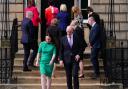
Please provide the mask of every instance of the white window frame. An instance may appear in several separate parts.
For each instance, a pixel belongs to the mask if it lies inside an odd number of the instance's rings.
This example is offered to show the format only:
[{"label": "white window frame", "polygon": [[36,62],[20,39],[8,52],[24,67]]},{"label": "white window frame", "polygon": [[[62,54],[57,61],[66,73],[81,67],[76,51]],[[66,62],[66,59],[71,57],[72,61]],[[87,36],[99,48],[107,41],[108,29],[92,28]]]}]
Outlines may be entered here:
[{"label": "white window frame", "polygon": [[[83,23],[87,23],[89,21],[87,19],[83,19]],[[79,4],[78,5],[81,10],[81,0],[79,0]],[[92,5],[91,4],[91,0],[88,0],[88,6]]]}]

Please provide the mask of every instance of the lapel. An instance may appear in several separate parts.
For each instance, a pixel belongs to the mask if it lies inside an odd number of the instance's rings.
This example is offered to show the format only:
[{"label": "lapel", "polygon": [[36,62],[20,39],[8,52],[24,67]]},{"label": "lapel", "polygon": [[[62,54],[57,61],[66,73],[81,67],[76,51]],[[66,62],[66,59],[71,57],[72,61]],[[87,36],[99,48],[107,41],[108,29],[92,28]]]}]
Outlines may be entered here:
[{"label": "lapel", "polygon": [[95,28],[97,24],[96,22],[95,24],[92,28],[91,30],[93,31]]},{"label": "lapel", "polygon": [[73,33],[73,42],[72,49],[74,46],[76,41],[75,36]]},{"label": "lapel", "polygon": [[93,33],[95,28],[96,24],[91,28],[90,35],[91,37]]}]

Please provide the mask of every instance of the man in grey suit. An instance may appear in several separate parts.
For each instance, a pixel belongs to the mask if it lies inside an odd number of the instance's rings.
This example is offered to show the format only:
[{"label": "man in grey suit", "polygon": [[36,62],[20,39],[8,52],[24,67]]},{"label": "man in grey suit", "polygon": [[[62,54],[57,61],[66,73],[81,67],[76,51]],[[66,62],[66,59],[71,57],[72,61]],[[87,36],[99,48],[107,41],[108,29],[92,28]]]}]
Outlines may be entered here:
[{"label": "man in grey suit", "polygon": [[88,19],[88,22],[92,27],[90,32],[89,39],[90,44],[89,45],[91,48],[91,61],[93,65],[94,73],[95,73],[93,77],[91,78],[96,79],[98,78],[100,74],[99,69],[98,55],[101,45],[101,41],[100,36],[101,38],[100,34],[101,36],[100,32],[101,34],[100,30],[101,31],[99,24],[98,25],[94,17],[92,16],[94,15],[90,16]]},{"label": "man in grey suit", "polygon": [[[61,39],[60,54],[60,63],[61,65],[63,61],[66,73],[67,81],[67,85],[68,89],[75,89],[79,89],[79,81],[78,76],[79,64],[80,58],[82,51],[81,47],[81,43],[77,36],[74,34],[73,33],[74,28],[72,26],[68,26],[66,30],[67,33],[68,34]],[[73,80],[74,88],[72,86],[72,77],[73,75]]]}]

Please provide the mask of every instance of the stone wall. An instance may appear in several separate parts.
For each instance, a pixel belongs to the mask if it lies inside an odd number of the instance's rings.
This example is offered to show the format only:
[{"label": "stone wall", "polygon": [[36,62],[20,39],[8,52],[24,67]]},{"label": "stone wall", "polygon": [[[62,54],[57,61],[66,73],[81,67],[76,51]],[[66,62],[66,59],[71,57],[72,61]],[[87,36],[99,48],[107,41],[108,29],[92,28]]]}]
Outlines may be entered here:
[{"label": "stone wall", "polygon": [[[20,24],[23,18],[23,0],[9,0],[9,16],[10,26],[10,30],[12,26],[12,22],[14,18],[18,18],[18,20],[19,24]],[[2,7],[3,9],[3,4],[0,3],[0,11],[2,14],[3,10]],[[2,20],[1,19],[1,15],[0,18],[0,23]],[[1,24],[0,27],[1,29]],[[3,1],[2,0],[2,2],[3,2]]]},{"label": "stone wall", "polygon": [[[115,24],[116,36],[117,40],[123,41],[127,41],[128,39],[128,0],[114,0],[115,2],[115,9],[114,7],[115,13]],[[94,11],[98,13],[99,13],[99,14],[101,18],[102,19],[104,20],[106,24],[106,28],[107,28],[108,18],[108,14],[107,14],[108,12],[109,0],[91,0],[91,7],[93,7]]]}]

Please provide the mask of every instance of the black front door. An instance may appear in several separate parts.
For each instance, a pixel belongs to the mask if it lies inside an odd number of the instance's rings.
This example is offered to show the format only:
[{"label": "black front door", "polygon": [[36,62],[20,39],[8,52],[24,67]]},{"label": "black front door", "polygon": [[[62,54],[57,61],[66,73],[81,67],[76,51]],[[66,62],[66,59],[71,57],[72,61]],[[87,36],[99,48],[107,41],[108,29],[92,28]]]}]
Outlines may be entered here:
[{"label": "black front door", "polygon": [[[41,16],[42,20],[41,27],[41,40],[42,42],[45,38],[46,32],[46,26],[45,13],[44,15],[45,11],[45,10],[48,6],[48,0],[41,0]],[[67,9],[70,14],[70,18],[71,16],[71,9],[74,4],[74,0],[54,0],[55,2],[55,6],[59,8],[61,6],[59,5],[63,3],[67,5]]]}]

